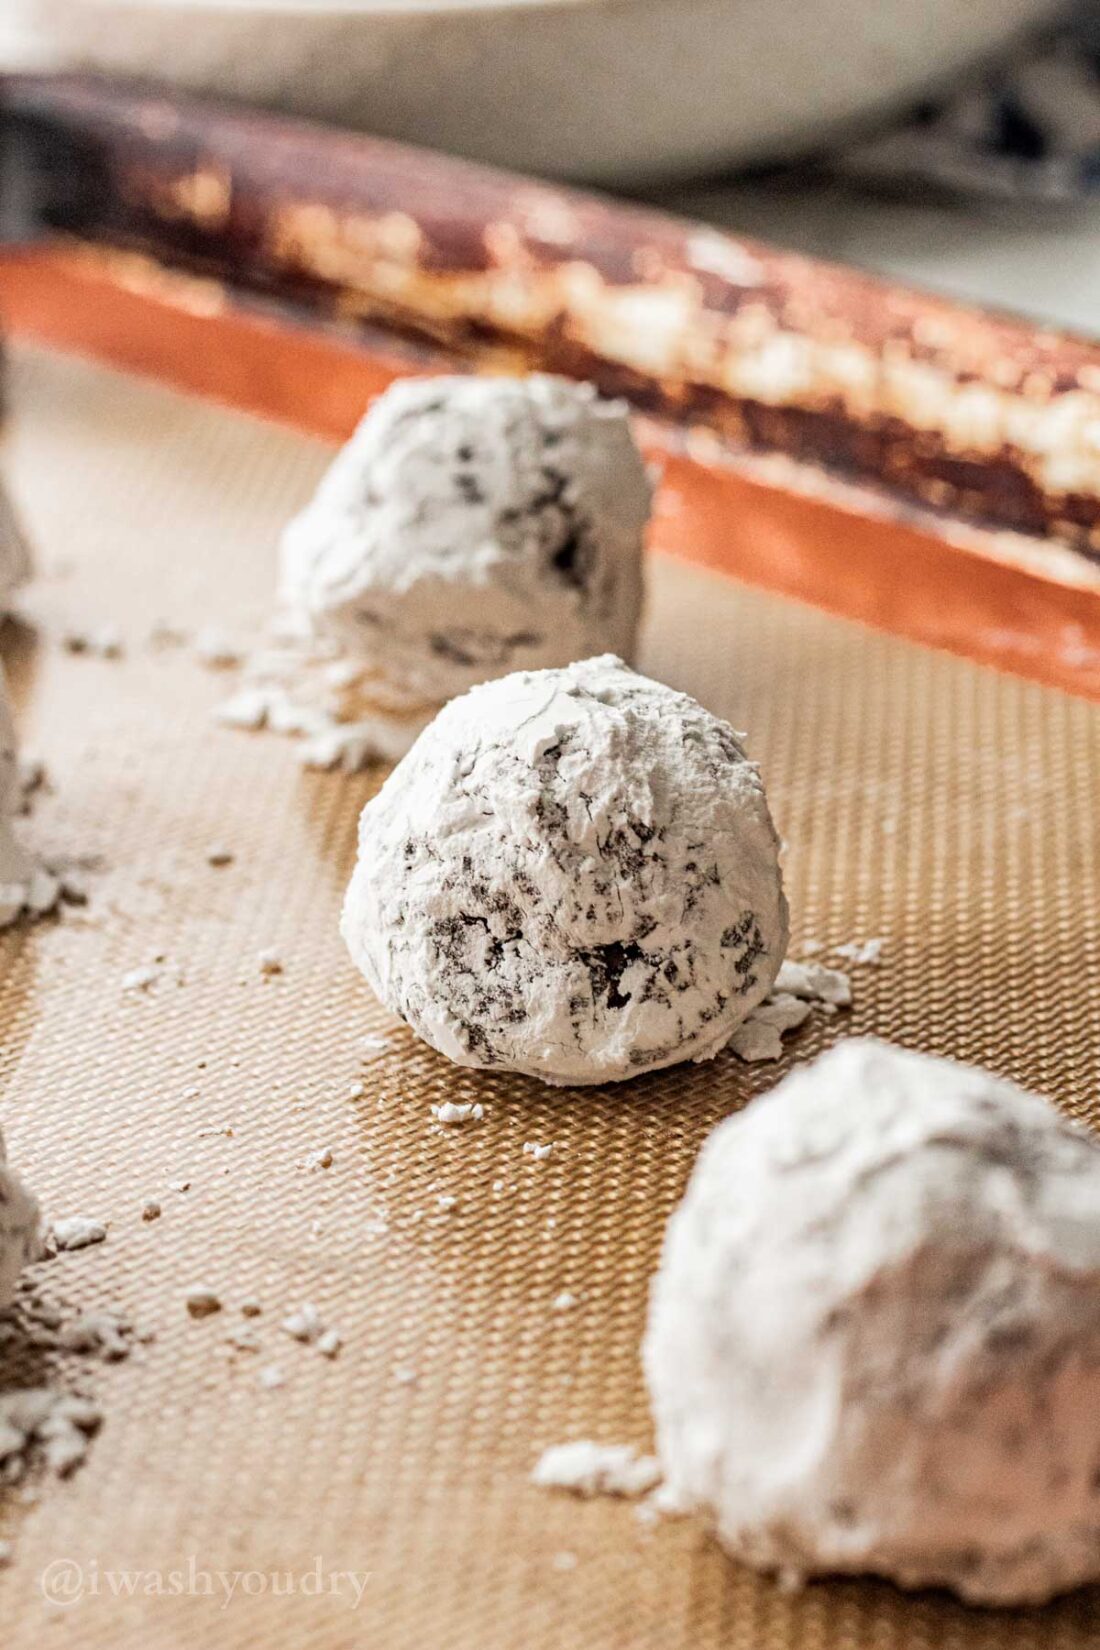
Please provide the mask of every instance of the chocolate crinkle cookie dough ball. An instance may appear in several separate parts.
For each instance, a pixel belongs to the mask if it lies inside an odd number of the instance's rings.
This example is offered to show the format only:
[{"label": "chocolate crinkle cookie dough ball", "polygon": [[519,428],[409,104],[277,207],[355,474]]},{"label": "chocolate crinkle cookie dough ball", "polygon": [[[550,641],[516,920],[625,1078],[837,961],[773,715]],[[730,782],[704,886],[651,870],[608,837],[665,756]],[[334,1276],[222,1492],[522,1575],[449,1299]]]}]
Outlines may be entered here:
[{"label": "chocolate crinkle cookie dough ball", "polygon": [[0,1311],[11,1303],[18,1278],[24,1267],[38,1258],[41,1250],[39,1209],[36,1201],[6,1164],[4,1141],[0,1134]]},{"label": "chocolate crinkle cookie dough ball", "polygon": [[1039,1602],[1100,1575],[1100,1145],[1044,1101],[979,1070],[860,1039],[842,1044],[719,1127],[707,1142],[668,1233],[652,1299],[644,1353],[662,1460],[672,1497],[710,1512],[729,1551],[757,1567],[794,1574],[873,1571],[909,1587],[940,1585],[983,1605]]},{"label": "chocolate crinkle cookie dough ball", "polygon": [[281,595],[285,604],[367,666],[364,694],[383,693],[389,703],[435,708],[479,682],[516,670],[563,664],[607,649],[631,657],[641,607],[643,534],[651,503],[651,486],[622,402],[601,401],[591,385],[537,374],[523,379],[447,377],[398,382],[375,402],[320,484],[314,499],[284,532],[281,554]]},{"label": "chocolate crinkle cookie dough ball", "polygon": [[476,689],[443,710],[362,813],[357,865],[348,892],[341,926],[352,956],[380,997],[431,1045],[460,1064],[528,1073],[559,1085],[614,1081],[680,1061],[712,1057],[769,990],[784,955],[788,928],[775,833],[760,777],[731,728],[690,699],[605,656],[557,670],[517,674]]}]

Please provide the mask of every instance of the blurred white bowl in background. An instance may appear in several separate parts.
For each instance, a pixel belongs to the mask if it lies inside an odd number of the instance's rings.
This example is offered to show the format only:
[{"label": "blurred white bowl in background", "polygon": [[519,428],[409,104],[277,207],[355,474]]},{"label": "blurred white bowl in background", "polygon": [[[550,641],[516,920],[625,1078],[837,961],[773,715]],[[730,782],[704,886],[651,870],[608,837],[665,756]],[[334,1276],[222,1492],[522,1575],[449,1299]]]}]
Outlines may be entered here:
[{"label": "blurred white bowl in background", "polygon": [[83,66],[159,78],[542,174],[603,182],[649,181],[712,172],[725,165],[793,152],[841,125],[910,99],[1064,8],[1060,0],[0,0],[0,54],[13,64]]}]

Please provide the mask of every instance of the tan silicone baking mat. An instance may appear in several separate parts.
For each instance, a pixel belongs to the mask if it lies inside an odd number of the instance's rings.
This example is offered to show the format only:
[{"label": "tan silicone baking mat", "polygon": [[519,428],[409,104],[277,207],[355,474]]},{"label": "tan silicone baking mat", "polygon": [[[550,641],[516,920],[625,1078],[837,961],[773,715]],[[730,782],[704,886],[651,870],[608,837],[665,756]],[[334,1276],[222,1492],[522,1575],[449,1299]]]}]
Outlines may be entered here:
[{"label": "tan silicone baking mat", "polygon": [[[361,806],[377,779],[303,773],[291,742],[216,728],[210,711],[230,685],[183,648],[153,645],[155,626],[218,624],[247,639],[265,619],[278,525],[308,494],[326,458],[320,445],[94,367],[18,352],[4,464],[44,569],[3,644],[27,748],[46,759],[54,783],[29,825],[47,854],[101,856],[88,911],[0,937],[0,1109],[12,1157],[52,1211],[109,1218],[108,1243],[52,1263],[48,1287],[85,1307],[116,1306],[157,1337],[125,1363],[91,1372],[107,1420],[85,1469],[28,1505],[0,1497],[0,1532],[15,1548],[0,1581],[0,1633],[5,1650],[35,1647],[448,1650],[710,1650],[951,1650],[957,1647],[1082,1647],[1100,1642],[1100,1592],[1081,1593],[1041,1612],[989,1613],[871,1583],[824,1583],[793,1597],[729,1563],[694,1521],[642,1527],[627,1504],[547,1495],[526,1482],[541,1447],[574,1437],[649,1442],[637,1349],[662,1229],[705,1132],[784,1069],[740,1066],[731,1056],[605,1091],[563,1092],[455,1071],[392,1024],[348,965],[335,928]],[[796,944],[886,938],[882,968],[856,969],[853,1016],[816,1024],[792,1043],[783,1067],[858,1029],[979,1062],[1045,1091],[1078,1116],[1100,1120],[1100,709],[655,558],[643,664],[747,729],[783,834]],[[279,1332],[279,1318],[308,1299],[346,1340],[333,1364]],[[60,635],[106,624],[123,630],[124,659],[68,655]],[[248,1295],[262,1300],[261,1355],[230,1354],[224,1341]],[[485,1102],[481,1124],[433,1129],[430,1105],[448,1096]],[[219,1291],[223,1313],[192,1322],[183,1295],[199,1282]],[[124,992],[123,975],[159,956],[168,969],[147,992]],[[388,1031],[393,1049],[364,1064],[359,1039]],[[264,1391],[257,1371],[276,1361],[287,1383]],[[284,973],[264,978],[257,955],[273,946]],[[547,1162],[523,1155],[526,1140],[555,1143]],[[216,844],[236,857],[218,870],[204,856]],[[328,1148],[330,1168],[305,1169],[308,1153]],[[145,1225],[141,1205],[152,1196],[165,1212]],[[561,1290],[579,1299],[571,1312],[550,1307]]]}]

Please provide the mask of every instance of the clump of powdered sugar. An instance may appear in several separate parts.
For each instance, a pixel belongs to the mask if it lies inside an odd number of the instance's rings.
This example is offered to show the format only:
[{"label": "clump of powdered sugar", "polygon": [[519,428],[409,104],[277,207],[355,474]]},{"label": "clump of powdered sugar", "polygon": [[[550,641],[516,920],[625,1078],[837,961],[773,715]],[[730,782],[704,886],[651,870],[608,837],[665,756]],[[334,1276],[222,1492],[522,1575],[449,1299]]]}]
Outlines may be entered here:
[{"label": "clump of powdered sugar", "polygon": [[477,688],[448,705],[362,813],[357,864],[346,898],[341,928],[353,958],[384,1002],[430,1044],[460,1064],[526,1072],[552,1083],[601,1083],[716,1053],[771,990],[787,941],[787,913],[778,863],[778,842],[759,775],[732,729],[690,698],[636,674],[606,655],[559,670],[519,674]]},{"label": "clump of powdered sugar", "polygon": [[736,1055],[747,1063],[776,1061],[782,1056],[782,1038],[802,1027],[816,1005],[828,1013],[851,1006],[852,998],[850,982],[845,974],[819,965],[785,961],[779,971],[773,989],[765,1000],[733,1033],[729,1046]]},{"label": "clump of powdered sugar", "polygon": [[47,1245],[58,1251],[77,1250],[104,1242],[107,1235],[106,1223],[96,1218],[78,1215],[56,1218],[51,1222],[47,1232]]},{"label": "clump of powdered sugar", "polygon": [[85,1461],[91,1437],[102,1423],[102,1411],[93,1401],[65,1392],[42,1386],[0,1391],[0,1482],[10,1484],[20,1483],[36,1459],[41,1458],[48,1470],[66,1478]]},{"label": "clump of powdered sugar", "polygon": [[876,1572],[910,1586],[945,1585],[971,1601],[992,1604],[1036,1602],[1100,1576],[1100,1144],[1041,1100],[981,1071],[865,1040],[847,1040],[721,1125],[708,1140],[669,1228],[652,1296],[644,1353],[666,1483],[680,1502],[712,1514],[721,1540],[738,1558],[775,1573]]},{"label": "clump of powdered sugar", "polygon": [[661,1466],[654,1456],[642,1454],[629,1445],[605,1445],[587,1439],[546,1448],[532,1471],[531,1480],[537,1487],[565,1490],[583,1497],[605,1495],[626,1498],[637,1498],[650,1492],[661,1480]]},{"label": "clump of powdered sugar", "polygon": [[57,1476],[68,1476],[84,1462],[91,1439],[102,1423],[101,1407],[70,1381],[71,1361],[115,1363],[128,1358],[136,1343],[152,1340],[151,1334],[138,1332],[129,1318],[111,1308],[85,1310],[46,1293],[41,1278],[33,1268],[20,1278],[13,1303],[0,1313],[0,1362],[14,1356],[13,1371],[28,1351],[49,1361],[49,1376],[34,1386],[0,1385],[0,1485],[19,1485],[39,1463]]},{"label": "clump of powdered sugar", "polygon": [[851,941],[840,944],[833,948],[836,955],[841,957],[854,966],[866,966],[877,967],[881,965],[883,951],[887,941],[881,937],[873,937],[863,941]]},{"label": "clump of powdered sugar", "polygon": [[337,642],[289,631],[245,659],[242,678],[234,692],[215,709],[215,719],[223,726],[251,731],[264,730],[299,740],[302,764],[308,768],[356,770],[374,761],[399,761],[434,714],[435,706],[412,708],[385,691],[384,685],[369,679],[363,665],[344,658]]},{"label": "clump of powdered sugar", "polygon": [[67,629],[62,634],[61,643],[66,652],[71,654],[116,661],[124,656],[124,640],[121,632],[111,624],[90,629]]},{"label": "clump of powdered sugar", "polygon": [[822,1003],[837,1008],[850,1008],[852,1001],[851,982],[846,974],[815,963],[802,963],[788,959],[783,963],[775,981],[775,991],[811,1003]]},{"label": "clump of powdered sugar", "polygon": [[431,1106],[432,1116],[437,1122],[448,1125],[458,1125],[471,1121],[480,1121],[484,1115],[484,1109],[480,1102],[457,1102],[445,1101]]}]

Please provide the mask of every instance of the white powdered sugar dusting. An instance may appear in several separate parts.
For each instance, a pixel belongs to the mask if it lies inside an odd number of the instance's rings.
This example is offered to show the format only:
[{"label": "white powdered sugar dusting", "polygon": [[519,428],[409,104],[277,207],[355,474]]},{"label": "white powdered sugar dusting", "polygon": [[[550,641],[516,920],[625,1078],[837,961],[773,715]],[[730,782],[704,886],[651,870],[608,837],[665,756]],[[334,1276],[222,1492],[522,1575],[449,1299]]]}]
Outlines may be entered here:
[{"label": "white powdered sugar dusting", "polygon": [[632,1499],[648,1494],[661,1480],[661,1465],[655,1457],[640,1453],[631,1446],[600,1444],[590,1440],[579,1440],[546,1448],[532,1471],[531,1480],[537,1487],[564,1490],[583,1497],[606,1495]]}]

